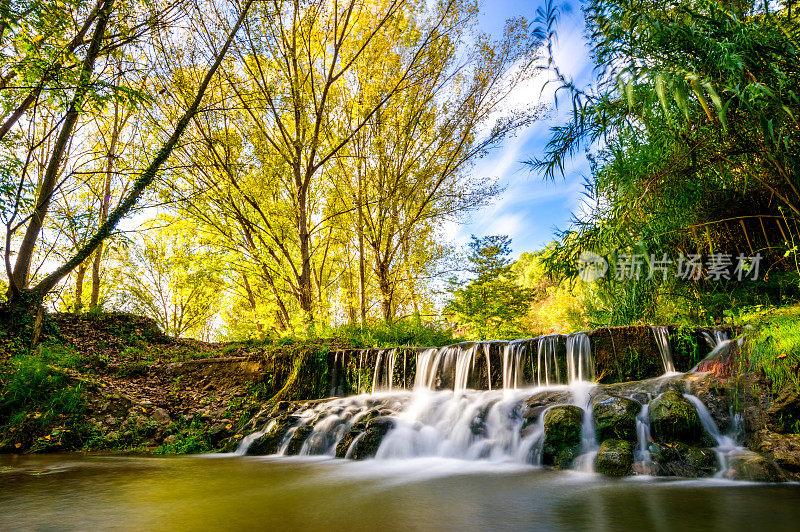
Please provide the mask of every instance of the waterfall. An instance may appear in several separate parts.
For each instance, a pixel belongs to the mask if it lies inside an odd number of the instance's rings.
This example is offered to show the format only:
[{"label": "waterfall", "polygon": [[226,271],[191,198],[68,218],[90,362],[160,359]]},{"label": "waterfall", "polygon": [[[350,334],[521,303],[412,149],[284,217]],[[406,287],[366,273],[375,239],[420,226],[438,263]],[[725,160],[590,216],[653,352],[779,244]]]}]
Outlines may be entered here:
[{"label": "waterfall", "polygon": [[714,335],[712,336],[710,332],[704,330],[700,332],[710,347],[713,349],[723,342],[729,340],[729,336],[727,331],[718,329],[713,330]]},{"label": "waterfall", "polygon": [[581,453],[576,459],[574,468],[580,471],[587,472],[594,472],[594,464],[599,448],[596,437],[592,411],[592,391],[596,385],[582,381],[577,381],[570,386],[574,400],[574,404],[584,410],[583,421],[581,435]]},{"label": "waterfall", "polygon": [[539,338],[537,362],[536,382],[539,387],[561,383],[560,371],[557,359],[557,351],[558,345],[561,335],[548,335]]},{"label": "waterfall", "polygon": [[[724,477],[729,467],[729,456],[743,448],[738,446],[734,436],[721,434],[714,420],[705,404],[696,396],[689,394],[684,394],[684,397],[693,404],[703,427],[715,440],[717,444],[714,449],[720,464],[720,469],[715,477]],[[734,435],[737,428],[734,422]]]},{"label": "waterfall", "polygon": [[524,341],[512,341],[505,345],[503,349],[503,388],[506,390],[515,390],[521,388],[523,383],[522,367],[524,355],[527,353],[527,347]]},{"label": "waterfall", "polygon": [[376,361],[373,373],[372,393],[378,392],[380,381],[380,373],[381,365],[383,360],[383,356],[384,350],[379,350],[376,357]]},{"label": "waterfall", "polygon": [[395,417],[395,426],[382,441],[375,457],[381,459],[394,459],[435,456],[473,460],[512,461],[526,461],[523,450],[531,446],[532,442],[520,434],[523,422],[522,409],[525,394],[508,394],[501,391],[475,391],[467,390],[459,393],[446,391],[432,392],[424,390],[414,394],[406,408]]},{"label": "waterfall", "polygon": [[457,353],[455,371],[454,390],[457,392],[462,392],[467,389],[468,380],[472,369],[477,352],[481,345],[480,343],[473,343],[461,346]]},{"label": "waterfall", "polygon": [[577,382],[591,381],[595,379],[594,364],[592,358],[591,345],[589,335],[584,332],[571,334],[567,337],[566,348],[568,379],[569,384]]},{"label": "waterfall", "polygon": [[415,379],[414,386],[415,389],[423,389],[421,388],[433,389],[443,350],[438,348],[428,348],[417,354]]},{"label": "waterfall", "polygon": [[643,405],[636,419],[637,446],[635,452],[635,461],[642,466],[636,472],[648,474],[652,473],[652,461],[649,447],[651,440],[651,433],[649,415],[649,402],[652,398],[648,393],[648,402]]},{"label": "waterfall", "polygon": [[360,349],[358,358],[357,375],[357,393],[362,393],[365,391],[362,387],[362,368],[365,355],[365,351]]},{"label": "waterfall", "polygon": [[372,393],[382,390],[393,390],[393,379],[397,356],[397,349],[391,349],[379,350],[376,358],[376,362],[373,376]]},{"label": "waterfall", "polygon": [[664,370],[664,374],[671,374],[676,372],[674,365],[669,337],[669,329],[665,326],[651,326],[658,348]]}]

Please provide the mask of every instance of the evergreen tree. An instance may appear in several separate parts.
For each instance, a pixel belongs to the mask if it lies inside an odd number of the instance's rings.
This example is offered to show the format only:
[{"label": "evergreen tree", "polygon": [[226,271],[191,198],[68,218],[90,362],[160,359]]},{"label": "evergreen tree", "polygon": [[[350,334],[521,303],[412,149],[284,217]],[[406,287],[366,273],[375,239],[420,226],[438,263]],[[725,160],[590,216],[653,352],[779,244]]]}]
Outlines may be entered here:
[{"label": "evergreen tree", "polygon": [[516,281],[516,276],[511,268],[511,239],[506,235],[490,235],[479,239],[473,235],[469,247],[471,252],[468,258],[470,263],[468,271],[476,277],[464,286],[455,287],[451,290],[452,296],[443,313],[468,330],[470,336],[486,339],[491,335],[516,336],[521,333],[520,321],[526,314],[533,297],[533,290],[521,287]]}]

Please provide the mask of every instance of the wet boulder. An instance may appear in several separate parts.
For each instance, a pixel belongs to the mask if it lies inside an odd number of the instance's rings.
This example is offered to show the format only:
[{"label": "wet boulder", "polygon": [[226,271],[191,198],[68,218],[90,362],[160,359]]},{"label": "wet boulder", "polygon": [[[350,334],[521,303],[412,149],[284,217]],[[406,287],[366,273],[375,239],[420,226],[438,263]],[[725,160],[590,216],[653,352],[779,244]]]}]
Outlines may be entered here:
[{"label": "wet boulder", "polygon": [[347,453],[353,443],[366,429],[366,423],[355,423],[339,441],[336,446],[335,454],[337,458],[347,458]]},{"label": "wet boulder", "polygon": [[598,441],[603,442],[607,440],[624,440],[633,442],[637,440],[636,427],[636,417],[642,408],[638,402],[624,397],[612,396],[600,396],[593,402],[592,409]]},{"label": "wet boulder", "polygon": [[301,426],[296,429],[295,430],[290,439],[286,451],[286,455],[299,455],[304,443],[313,431],[313,426],[309,424]]},{"label": "wet boulder", "polygon": [[349,450],[353,443],[360,435],[366,431],[367,423],[379,416],[379,411],[372,409],[360,416],[339,441],[336,446],[335,454],[337,458],[346,458],[348,450]]},{"label": "wet boulder", "polygon": [[794,383],[788,383],[782,387],[767,411],[771,428],[777,432],[782,433],[790,433],[796,431],[795,427],[800,426],[800,392]]},{"label": "wet boulder", "polygon": [[600,445],[596,459],[595,466],[595,470],[604,475],[617,478],[627,476],[631,474],[634,457],[632,445],[628,441],[617,439],[607,439]]},{"label": "wet boulder", "polygon": [[725,477],[732,480],[740,480],[760,482],[784,482],[786,479],[777,466],[771,461],[765,457],[751,451],[742,450],[737,452],[729,458],[728,469],[725,474]]},{"label": "wet boulder", "polygon": [[582,440],[582,426],[584,413],[581,408],[571,405],[563,405],[550,408],[545,414],[544,423],[545,433],[542,451],[542,463],[560,469],[568,469],[580,452]]},{"label": "wet boulder", "polygon": [[354,442],[352,451],[349,457],[355,460],[361,460],[374,457],[384,437],[394,426],[394,420],[388,417],[378,417],[367,422],[365,431]]},{"label": "wet boulder", "polygon": [[295,416],[291,416],[287,414],[281,414],[272,421],[270,427],[265,433],[254,440],[247,449],[246,454],[251,455],[265,455],[277,453],[278,449],[290,427],[294,425],[299,419]]},{"label": "wet boulder", "polygon": [[800,480],[800,434],[780,434],[764,429],[753,434],[752,438],[751,448],[768,457],[773,461],[794,480]]},{"label": "wet boulder", "polygon": [[655,470],[659,476],[669,476],[689,478],[706,477],[712,476],[719,470],[719,465],[715,451],[711,449],[692,446],[683,443],[667,444],[650,444],[650,451],[652,459],[656,466]]},{"label": "wet boulder", "polygon": [[693,405],[676,389],[670,388],[650,403],[649,412],[651,427],[651,433],[654,441],[661,443],[670,443],[681,442],[689,445],[702,443],[703,437],[703,429],[698,415]]}]

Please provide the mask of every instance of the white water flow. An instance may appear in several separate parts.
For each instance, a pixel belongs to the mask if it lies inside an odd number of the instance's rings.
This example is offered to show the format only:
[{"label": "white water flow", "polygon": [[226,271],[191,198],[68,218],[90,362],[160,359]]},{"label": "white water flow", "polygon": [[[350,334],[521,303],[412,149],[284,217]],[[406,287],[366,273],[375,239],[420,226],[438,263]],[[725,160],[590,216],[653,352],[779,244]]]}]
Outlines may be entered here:
[{"label": "white water flow", "polygon": [[523,386],[523,361],[524,357],[527,353],[527,347],[526,340],[520,340],[518,341],[512,341],[506,344],[503,348],[503,388],[506,390],[517,390]]},{"label": "white water flow", "polygon": [[581,453],[576,459],[573,468],[583,472],[594,472],[594,464],[599,448],[596,438],[595,429],[592,412],[592,392],[596,384],[583,381],[576,381],[569,386],[571,392],[573,396],[575,405],[583,409],[584,413],[582,427],[582,444]]},{"label": "white water flow", "polygon": [[393,386],[393,378],[397,357],[397,349],[378,350],[373,376],[372,392],[375,393],[379,391],[392,390]]},{"label": "white water flow", "polygon": [[706,331],[701,331],[702,335],[708,344],[712,349],[716,348],[719,344],[730,339],[727,331],[715,329],[711,332],[713,332],[713,337],[710,332]]},{"label": "white water flow", "polygon": [[434,389],[435,380],[441,359],[442,350],[438,348],[428,348],[418,353],[416,360],[416,371],[414,385],[414,389],[421,389],[425,388],[430,389]]},{"label": "white water flow", "polygon": [[643,405],[636,419],[637,445],[634,458],[642,467],[636,471],[643,473],[650,473],[652,469],[652,461],[651,454],[649,450],[649,446],[651,441],[651,433],[649,415],[649,401],[653,398],[648,394],[648,402]]},{"label": "white water flow", "polygon": [[[738,446],[734,437],[730,435],[725,435],[721,433],[709,411],[703,402],[696,396],[689,394],[684,394],[684,397],[692,403],[696,410],[699,418],[703,427],[716,441],[717,445],[714,449],[720,464],[720,469],[715,476],[723,478],[729,467],[729,456],[744,448]],[[734,422],[734,435],[736,429]]]},{"label": "white water flow", "polygon": [[536,384],[540,387],[545,387],[561,383],[560,371],[557,358],[557,353],[558,343],[562,335],[549,335],[539,337],[537,361]]},{"label": "white water flow", "polygon": [[388,432],[377,451],[376,459],[401,459],[423,457],[437,457],[510,462],[530,462],[528,452],[543,438],[544,428],[522,433],[524,402],[535,390],[516,391],[482,391],[466,390],[461,392],[420,390],[415,392],[404,409],[394,417],[394,428]]},{"label": "white water flow", "polygon": [[459,349],[456,355],[454,390],[461,393],[467,389],[468,381],[473,368],[478,351],[482,349],[482,344],[476,342],[465,346],[465,348]]},{"label": "white water flow", "polygon": [[676,372],[674,365],[669,337],[669,329],[665,326],[651,326],[658,348],[664,370],[664,374],[671,374]]},{"label": "white water flow", "polygon": [[593,381],[595,377],[594,363],[592,359],[591,343],[588,334],[584,332],[571,334],[567,337],[566,346],[568,381],[570,384],[580,382]]},{"label": "white water flow", "polygon": [[362,387],[362,368],[365,355],[365,351],[361,350],[358,355],[357,378],[357,389],[358,393],[362,393],[365,391]]}]

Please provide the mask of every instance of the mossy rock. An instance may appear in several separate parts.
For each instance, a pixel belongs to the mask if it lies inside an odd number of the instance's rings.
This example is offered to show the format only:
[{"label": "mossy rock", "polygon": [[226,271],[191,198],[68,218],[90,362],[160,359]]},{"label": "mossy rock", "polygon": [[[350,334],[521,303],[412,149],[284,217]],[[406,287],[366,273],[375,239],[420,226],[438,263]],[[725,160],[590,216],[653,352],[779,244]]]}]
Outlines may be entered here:
[{"label": "mossy rock", "polygon": [[641,404],[631,399],[614,396],[605,396],[597,399],[592,407],[598,441],[603,442],[607,440],[617,440],[636,441],[637,437],[636,430],[636,417],[641,410]]},{"label": "mossy rock", "polygon": [[658,474],[662,476],[670,476],[692,478],[713,476],[719,469],[719,463],[715,451],[711,449],[692,446],[681,443],[660,445],[655,443],[650,445],[651,457],[656,465]]},{"label": "mossy rock", "polygon": [[357,460],[361,460],[374,457],[377,453],[379,447],[384,437],[394,426],[394,420],[387,417],[378,417],[367,422],[365,432],[355,442],[350,458]]},{"label": "mossy rock", "polygon": [[563,405],[550,408],[545,414],[544,422],[545,434],[542,452],[542,463],[560,469],[568,469],[580,452],[582,439],[582,426],[584,413],[581,408],[571,405]]},{"label": "mossy rock", "polygon": [[297,428],[292,435],[289,441],[286,451],[286,455],[298,455],[300,452],[306,439],[310,436],[313,431],[313,426],[309,424],[310,425],[304,425]]},{"label": "mossy rock", "polygon": [[725,475],[727,479],[761,482],[782,482],[786,480],[785,476],[781,472],[777,465],[765,457],[751,451],[737,451],[729,460],[729,467]]},{"label": "mossy rock", "polygon": [[246,452],[247,455],[263,455],[276,454],[286,434],[291,426],[298,421],[298,418],[284,413],[275,418],[274,422],[270,429],[251,443]]},{"label": "mossy rock", "polygon": [[780,434],[764,429],[753,434],[751,447],[765,455],[777,464],[782,470],[790,475],[792,480],[800,480],[800,434]]},{"label": "mossy rock", "polygon": [[363,414],[349,429],[343,437],[339,441],[336,446],[335,454],[337,458],[345,458],[350,447],[357,437],[362,433],[366,431],[367,423],[380,415],[377,409],[372,409]]},{"label": "mossy rock", "polygon": [[633,449],[629,441],[617,439],[608,439],[601,444],[596,458],[595,470],[604,475],[617,478],[627,476],[632,473],[632,467],[634,459]]},{"label": "mossy rock", "polygon": [[698,415],[694,407],[680,392],[671,388],[650,403],[649,414],[652,436],[655,441],[661,443],[670,443],[681,442],[689,445],[700,444],[703,439],[703,429]]}]

